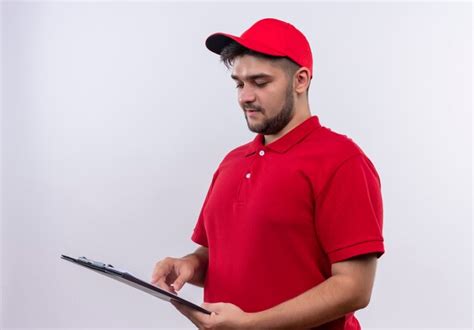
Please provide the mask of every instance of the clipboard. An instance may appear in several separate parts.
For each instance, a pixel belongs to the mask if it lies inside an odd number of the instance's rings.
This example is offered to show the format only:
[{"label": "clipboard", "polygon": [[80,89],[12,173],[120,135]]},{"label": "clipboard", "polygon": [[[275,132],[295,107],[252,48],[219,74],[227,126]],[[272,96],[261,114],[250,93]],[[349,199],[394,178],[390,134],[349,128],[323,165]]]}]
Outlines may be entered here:
[{"label": "clipboard", "polygon": [[168,302],[175,301],[201,312],[210,315],[211,312],[185,299],[142,280],[137,278],[126,272],[115,268],[111,265],[85,258],[85,257],[74,258],[66,255],[61,255],[61,259],[71,262],[118,281],[159,298]]}]

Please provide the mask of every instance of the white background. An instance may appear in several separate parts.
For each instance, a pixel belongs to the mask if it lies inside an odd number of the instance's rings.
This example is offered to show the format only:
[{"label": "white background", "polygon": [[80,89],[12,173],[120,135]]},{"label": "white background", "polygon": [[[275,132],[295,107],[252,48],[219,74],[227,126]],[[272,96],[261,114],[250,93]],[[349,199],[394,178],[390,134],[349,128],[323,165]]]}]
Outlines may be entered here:
[{"label": "white background", "polygon": [[[352,137],[373,161],[382,179],[385,213],[386,253],[380,260],[372,301],[358,316],[364,328],[470,328],[472,324],[472,135],[472,12],[471,3],[363,3],[359,2],[309,3],[238,3],[24,2],[2,2],[2,19],[1,218],[1,301],[0,328],[104,328],[187,327],[191,325],[169,305],[153,297],[60,260],[60,254],[83,255],[114,264],[148,280],[156,261],[166,256],[180,256],[195,249],[190,236],[214,170],[227,151],[252,139],[237,104],[234,84],[216,55],[204,48],[204,39],[216,30],[239,34],[260,18],[275,17],[291,22],[306,34],[314,51],[315,73],[310,94],[312,113],[318,115],[323,125]],[[201,303],[201,290],[187,285],[181,295]]]}]

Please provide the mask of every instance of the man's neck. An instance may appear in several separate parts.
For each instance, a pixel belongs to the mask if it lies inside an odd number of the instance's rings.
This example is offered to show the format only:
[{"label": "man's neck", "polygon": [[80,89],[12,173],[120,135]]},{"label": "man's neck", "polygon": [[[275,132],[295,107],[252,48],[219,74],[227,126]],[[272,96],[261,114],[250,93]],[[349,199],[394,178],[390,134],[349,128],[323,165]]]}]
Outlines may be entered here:
[{"label": "man's neck", "polygon": [[274,142],[282,137],[306,120],[311,117],[311,113],[309,108],[305,106],[305,109],[300,109],[302,110],[295,109],[295,114],[288,124],[280,131],[278,133],[270,135],[264,135],[264,142],[263,140],[264,145],[267,145]]}]

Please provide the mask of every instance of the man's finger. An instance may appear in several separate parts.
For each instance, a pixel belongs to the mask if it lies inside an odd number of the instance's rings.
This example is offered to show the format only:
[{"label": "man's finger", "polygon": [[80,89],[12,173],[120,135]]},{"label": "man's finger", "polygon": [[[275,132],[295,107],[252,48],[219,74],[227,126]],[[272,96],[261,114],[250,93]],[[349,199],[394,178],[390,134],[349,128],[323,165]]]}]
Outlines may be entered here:
[{"label": "man's finger", "polygon": [[152,284],[156,284],[161,278],[168,276],[168,275],[171,271],[171,267],[164,262],[162,261],[161,261],[157,263],[155,267],[152,275],[151,282]]},{"label": "man's finger", "polygon": [[183,287],[186,282],[190,280],[191,276],[191,272],[190,270],[185,268],[185,269],[180,270],[179,275],[176,279],[171,286],[177,291],[178,291]]},{"label": "man's finger", "polygon": [[176,292],[174,288],[166,283],[164,278],[162,278],[156,282],[155,285],[162,289],[166,290],[167,291],[175,294]]},{"label": "man's finger", "polygon": [[219,314],[222,310],[222,309],[225,305],[226,304],[221,302],[219,303],[205,303],[201,304],[201,307],[215,314]]}]

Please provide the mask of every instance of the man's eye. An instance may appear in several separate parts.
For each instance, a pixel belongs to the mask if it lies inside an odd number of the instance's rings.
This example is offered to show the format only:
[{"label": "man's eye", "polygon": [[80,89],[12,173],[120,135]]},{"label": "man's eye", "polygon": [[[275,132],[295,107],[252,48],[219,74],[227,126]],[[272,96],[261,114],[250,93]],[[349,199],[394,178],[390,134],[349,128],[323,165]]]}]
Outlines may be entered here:
[{"label": "man's eye", "polygon": [[255,85],[259,87],[263,87],[269,82],[265,81],[262,81],[264,82],[255,82]]},{"label": "man's eye", "polygon": [[243,87],[243,84],[237,84],[236,87],[238,89]]}]

